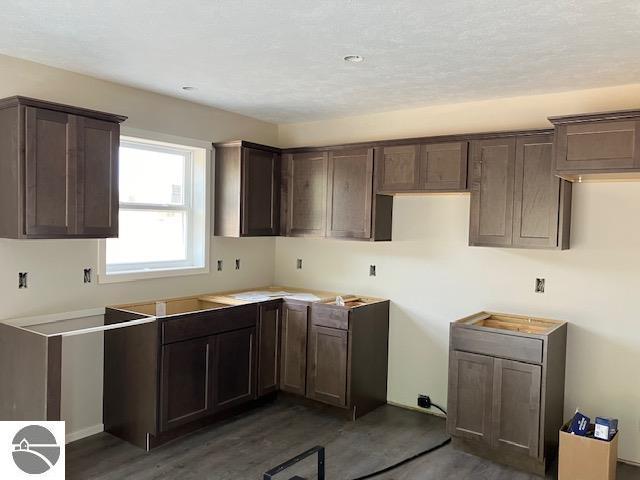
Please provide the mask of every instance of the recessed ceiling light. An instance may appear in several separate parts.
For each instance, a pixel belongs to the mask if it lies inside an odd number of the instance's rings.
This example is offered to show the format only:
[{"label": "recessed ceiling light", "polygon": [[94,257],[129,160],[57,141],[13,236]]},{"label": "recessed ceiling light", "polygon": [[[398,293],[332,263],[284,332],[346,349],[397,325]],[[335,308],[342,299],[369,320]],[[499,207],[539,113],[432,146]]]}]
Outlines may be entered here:
[{"label": "recessed ceiling light", "polygon": [[183,86],[180,88],[184,91],[192,91],[196,90],[196,87],[192,86]]},{"label": "recessed ceiling light", "polygon": [[359,55],[348,55],[344,57],[344,59],[345,61],[355,63],[359,63],[363,61],[364,59],[365,58]]}]

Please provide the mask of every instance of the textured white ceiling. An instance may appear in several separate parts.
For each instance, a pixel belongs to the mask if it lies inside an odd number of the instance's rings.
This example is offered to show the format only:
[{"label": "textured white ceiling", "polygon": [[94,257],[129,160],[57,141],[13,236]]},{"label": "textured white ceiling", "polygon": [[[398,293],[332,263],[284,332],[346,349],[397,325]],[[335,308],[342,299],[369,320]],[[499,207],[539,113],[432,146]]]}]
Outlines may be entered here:
[{"label": "textured white ceiling", "polygon": [[[492,0],[311,0],[8,0],[1,3],[0,53],[30,60],[179,97],[278,123],[296,122],[444,103],[640,82],[640,2],[636,0]],[[341,59],[349,53],[365,56],[363,64],[348,64]],[[180,90],[181,85],[194,85],[198,90],[187,93]]]}]

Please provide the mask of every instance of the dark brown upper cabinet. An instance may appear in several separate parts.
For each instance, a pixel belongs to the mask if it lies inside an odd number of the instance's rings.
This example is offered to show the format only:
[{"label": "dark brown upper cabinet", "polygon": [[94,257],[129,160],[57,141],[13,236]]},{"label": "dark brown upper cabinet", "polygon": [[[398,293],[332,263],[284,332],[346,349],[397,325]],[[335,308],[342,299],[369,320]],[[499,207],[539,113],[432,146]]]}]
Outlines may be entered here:
[{"label": "dark brown upper cabinet", "polygon": [[445,143],[428,143],[412,145],[386,146],[377,148],[377,159],[380,171],[376,192],[385,194],[408,193],[421,193],[451,191],[465,191],[467,187],[467,154],[468,146],[467,142],[449,142]]},{"label": "dark brown upper cabinet", "polygon": [[444,143],[424,144],[420,146],[420,173],[419,190],[436,192],[441,191],[464,191],[467,187],[467,160],[468,146],[467,142],[453,142],[451,143]]},{"label": "dark brown upper cabinet", "polygon": [[118,169],[119,125],[125,117],[22,97],[12,97],[0,101],[0,205],[0,236],[8,238],[99,238],[116,237],[118,233]]},{"label": "dark brown upper cabinet", "polygon": [[379,177],[378,192],[391,193],[416,190],[419,188],[420,168],[420,149],[419,145],[382,146],[379,150],[379,167],[380,173]]},{"label": "dark brown upper cabinet", "polygon": [[328,152],[315,152],[288,154],[285,158],[286,165],[283,169],[283,184],[285,188],[282,195],[286,197],[284,211],[287,236],[324,236],[326,232],[326,221]]},{"label": "dark brown upper cabinet", "polygon": [[373,171],[374,161],[372,148],[334,151],[329,153],[327,211],[327,236],[341,238],[369,239],[371,237],[372,219]]},{"label": "dark brown upper cabinet", "polygon": [[470,218],[470,245],[533,248],[569,248],[571,192],[571,184],[553,175],[552,135],[544,135],[516,136],[473,141],[470,148],[470,179],[471,195]]},{"label": "dark brown upper cabinet", "polygon": [[640,176],[640,110],[554,117],[548,118],[555,125],[555,173],[563,178],[572,181],[580,180],[633,177]]},{"label": "dark brown upper cabinet", "polygon": [[274,236],[279,234],[280,218],[280,155],[277,149],[242,141],[215,144],[215,203],[214,234],[220,236],[237,237],[260,236]]}]

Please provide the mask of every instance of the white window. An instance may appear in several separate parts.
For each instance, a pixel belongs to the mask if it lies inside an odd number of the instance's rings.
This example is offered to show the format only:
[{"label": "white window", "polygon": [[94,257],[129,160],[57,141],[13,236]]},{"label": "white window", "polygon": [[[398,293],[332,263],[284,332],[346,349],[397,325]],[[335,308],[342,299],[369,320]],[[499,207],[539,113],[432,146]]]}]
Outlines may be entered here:
[{"label": "white window", "polygon": [[121,137],[119,164],[119,238],[103,241],[100,281],[108,282],[208,272],[208,259],[207,182],[207,149],[129,137]]}]

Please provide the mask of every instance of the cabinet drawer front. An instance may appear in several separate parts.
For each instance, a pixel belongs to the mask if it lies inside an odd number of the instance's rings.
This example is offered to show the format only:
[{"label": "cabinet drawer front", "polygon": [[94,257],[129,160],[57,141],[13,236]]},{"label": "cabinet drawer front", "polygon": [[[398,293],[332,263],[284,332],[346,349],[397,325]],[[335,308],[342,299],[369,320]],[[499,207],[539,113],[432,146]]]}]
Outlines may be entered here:
[{"label": "cabinet drawer front", "polygon": [[471,329],[452,326],[451,339],[451,349],[458,350],[517,360],[532,363],[542,363],[543,343],[541,339],[523,337],[512,335],[475,330]]},{"label": "cabinet drawer front", "polygon": [[331,307],[326,305],[319,306],[311,305],[311,323],[314,325],[345,330],[348,330],[349,324],[349,312],[347,309]]},{"label": "cabinet drawer front", "polygon": [[166,344],[215,334],[255,326],[257,319],[257,305],[253,304],[251,305],[239,306],[210,311],[193,313],[164,320],[161,326],[162,336],[162,343]]}]

